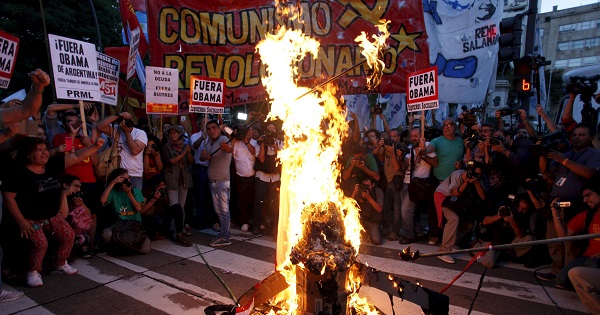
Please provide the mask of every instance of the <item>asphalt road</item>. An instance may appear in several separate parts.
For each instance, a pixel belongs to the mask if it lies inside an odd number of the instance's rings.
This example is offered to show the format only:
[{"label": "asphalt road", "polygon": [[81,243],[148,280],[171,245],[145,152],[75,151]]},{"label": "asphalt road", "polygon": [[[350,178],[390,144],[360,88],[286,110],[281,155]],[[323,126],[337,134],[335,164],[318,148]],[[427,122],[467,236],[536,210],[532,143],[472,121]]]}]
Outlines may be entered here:
[{"label": "asphalt road", "polygon": [[[176,245],[167,239],[152,243],[153,251],[147,255],[123,256],[116,257],[101,254],[88,260],[76,259],[71,265],[79,269],[78,275],[68,276],[43,275],[44,286],[37,288],[28,288],[23,284],[11,284],[4,287],[24,291],[25,297],[13,302],[0,304],[0,314],[145,314],[204,314],[204,308],[214,304],[233,304],[225,288],[211,272],[194,247],[186,248]],[[215,249],[207,245],[214,232],[210,230],[194,231],[190,239],[198,245],[208,263],[217,271],[237,298],[261,280],[273,273],[276,243],[273,238],[265,236],[256,237],[250,233],[233,229],[232,245]],[[507,263],[488,270],[474,305],[472,314],[561,314],[535,278],[532,270],[519,265]],[[362,244],[360,261],[384,272],[396,274],[411,282],[419,282],[422,286],[439,291],[465,268],[471,257],[467,255],[457,255],[457,264],[451,265],[434,258],[424,258],[414,262],[401,261],[398,254],[406,246],[389,241],[380,246]],[[484,267],[476,263],[444,293],[450,297],[450,314],[467,314],[477,289]],[[386,314],[422,314],[420,307],[394,297],[393,309],[387,294],[375,289],[363,287],[360,293]],[[574,292],[554,288],[553,283],[544,283],[549,294],[565,314],[580,314],[586,312]],[[437,251],[435,247],[423,244],[415,244],[411,247],[425,253]]]}]

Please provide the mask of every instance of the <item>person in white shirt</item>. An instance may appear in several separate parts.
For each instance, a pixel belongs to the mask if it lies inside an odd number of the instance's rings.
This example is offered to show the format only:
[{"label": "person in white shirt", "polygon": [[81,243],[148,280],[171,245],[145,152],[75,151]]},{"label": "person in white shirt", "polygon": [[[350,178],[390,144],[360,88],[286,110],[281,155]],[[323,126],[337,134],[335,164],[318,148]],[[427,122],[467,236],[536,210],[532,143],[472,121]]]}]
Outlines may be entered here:
[{"label": "person in white shirt", "polygon": [[148,140],[146,133],[142,130],[133,127],[132,115],[126,112],[123,112],[107,117],[98,123],[97,128],[99,131],[114,139],[117,133],[120,134],[119,138],[115,139],[118,143],[121,160],[120,167],[126,169],[128,172],[132,186],[141,190],[143,181],[143,152]]},{"label": "person in white shirt", "polygon": [[245,134],[237,136],[233,141],[233,157],[235,165],[236,173],[234,177],[238,204],[234,211],[233,215],[234,221],[241,225],[241,231],[249,231],[249,225],[253,210],[255,190],[255,172],[254,168],[256,156],[260,149],[256,140],[252,139],[252,131],[250,127],[241,132]]}]

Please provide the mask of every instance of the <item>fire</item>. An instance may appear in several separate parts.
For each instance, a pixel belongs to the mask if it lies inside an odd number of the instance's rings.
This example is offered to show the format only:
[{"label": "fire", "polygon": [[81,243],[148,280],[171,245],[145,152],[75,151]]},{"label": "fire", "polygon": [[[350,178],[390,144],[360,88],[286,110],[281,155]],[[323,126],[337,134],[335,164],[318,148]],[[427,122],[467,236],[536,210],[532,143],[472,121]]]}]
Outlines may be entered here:
[{"label": "fire", "polygon": [[391,21],[380,21],[381,24],[377,26],[381,35],[371,35],[374,41],[370,42],[364,30],[355,40],[362,49],[362,53],[365,57],[367,63],[372,70],[372,74],[367,79],[366,86],[368,90],[373,90],[380,84],[385,66],[383,59],[384,51],[388,49],[386,41],[389,36],[389,31],[387,30],[387,26]]},{"label": "fire", "polygon": [[[296,297],[296,273],[298,268],[314,270],[323,274],[328,271],[344,270],[349,268],[350,264],[343,265],[335,255],[325,254],[317,266],[307,266],[301,262],[292,263],[290,258],[293,247],[305,240],[305,226],[319,222],[324,230],[315,230],[322,248],[338,248],[331,244],[333,235],[341,236],[351,250],[346,250],[346,254],[353,260],[357,257],[360,244],[360,235],[362,228],[359,218],[359,210],[355,201],[345,196],[337,183],[341,170],[338,160],[344,136],[347,132],[346,116],[335,96],[335,89],[331,87],[323,90],[319,94],[311,93],[299,99],[297,97],[307,92],[310,88],[297,86],[298,64],[309,54],[316,58],[320,42],[305,35],[300,30],[290,30],[282,27],[276,34],[267,34],[266,38],[257,45],[257,49],[266,68],[266,76],[262,77],[262,82],[270,96],[271,108],[268,118],[280,118],[283,122],[282,128],[285,134],[284,148],[278,154],[282,168],[280,196],[279,225],[277,243],[276,269],[284,275],[290,287],[272,301],[286,309],[277,314],[293,314],[299,306]],[[365,310],[375,309],[356,296],[351,299],[358,309]],[[350,292],[355,292],[359,287],[360,279],[352,279],[348,287]],[[323,225],[329,221],[341,223],[342,231]],[[383,66],[379,61],[374,63]]]}]

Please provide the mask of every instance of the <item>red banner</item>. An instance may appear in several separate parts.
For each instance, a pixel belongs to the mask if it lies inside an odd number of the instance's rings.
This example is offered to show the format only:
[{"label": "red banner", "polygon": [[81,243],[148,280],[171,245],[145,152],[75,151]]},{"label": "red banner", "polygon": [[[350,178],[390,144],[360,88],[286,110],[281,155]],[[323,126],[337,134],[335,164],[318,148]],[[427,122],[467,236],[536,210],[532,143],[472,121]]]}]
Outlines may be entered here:
[{"label": "red banner", "polygon": [[[224,79],[226,83],[225,107],[264,100],[268,97],[259,79],[266,72],[254,47],[264,38],[266,33],[275,33],[281,24],[294,29],[302,29],[304,33],[317,39],[321,44],[317,59],[305,58],[299,70],[299,84],[312,87],[350,68],[364,59],[354,39],[363,31],[369,36],[377,33],[376,25],[382,20],[390,20],[389,28],[390,36],[387,42],[390,48],[385,54],[384,59],[386,66],[380,87],[376,93],[400,93],[405,91],[407,74],[430,66],[424,25],[422,1],[376,0],[337,0],[289,2],[301,6],[301,22],[284,20],[280,18],[271,0],[240,1],[222,0],[204,1],[182,0],[157,0],[148,2],[148,31],[150,39],[152,66],[179,68],[180,112],[188,109],[190,75],[197,75],[212,78]],[[366,63],[334,81],[340,94],[366,94],[364,87],[367,67]]]}]

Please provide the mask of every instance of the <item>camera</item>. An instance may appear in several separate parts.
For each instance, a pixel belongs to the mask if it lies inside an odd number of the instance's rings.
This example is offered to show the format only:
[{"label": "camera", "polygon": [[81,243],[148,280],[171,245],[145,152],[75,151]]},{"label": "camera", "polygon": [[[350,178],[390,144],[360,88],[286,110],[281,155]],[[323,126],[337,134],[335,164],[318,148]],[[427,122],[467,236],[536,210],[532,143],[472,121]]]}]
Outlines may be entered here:
[{"label": "camera", "polygon": [[164,188],[159,188],[161,189],[157,189],[156,192],[156,193],[160,193],[162,195],[160,196],[165,196],[167,194],[167,190]]},{"label": "camera", "polygon": [[122,183],[124,185],[130,187],[132,186],[131,181],[130,183],[129,179],[124,179]]},{"label": "camera", "polygon": [[534,144],[529,147],[529,153],[537,157],[548,154],[551,150],[563,152],[569,151],[570,147],[569,143],[567,140],[564,133],[560,130],[547,134],[540,138],[542,144]]},{"label": "camera", "polygon": [[361,156],[357,156],[359,157],[353,157],[353,159],[355,162],[361,164],[359,163],[364,163],[365,161],[365,157]]},{"label": "camera", "polygon": [[524,186],[526,190],[529,190],[533,192],[541,192],[545,190],[546,183],[545,182],[542,177],[537,176],[539,177],[525,179]]},{"label": "camera", "polygon": [[223,131],[227,136],[235,138],[236,140],[240,140],[240,141],[245,139],[246,133],[245,133],[247,130],[244,125],[235,125],[229,126],[225,125],[221,127]]},{"label": "camera", "polygon": [[516,113],[513,109],[506,107],[498,109],[501,116],[508,116]]},{"label": "camera", "polygon": [[400,150],[401,152],[401,154],[399,156],[403,157],[410,153],[410,148],[405,144],[401,142],[395,146],[395,151]]},{"label": "camera", "polygon": [[119,124],[124,120],[125,120],[125,126],[129,128],[131,128],[135,125],[134,124],[133,120],[129,119],[125,119],[123,117],[119,117],[115,122],[118,124]]},{"label": "camera", "polygon": [[390,138],[387,138],[383,139],[384,143],[383,144],[387,146],[394,146],[394,141]]},{"label": "camera", "polygon": [[470,130],[466,132],[465,131],[465,136],[464,140],[468,142],[468,145],[469,149],[474,149],[480,141],[485,141],[484,137],[479,135],[476,131]]},{"label": "camera", "polygon": [[160,149],[159,145],[157,144],[152,144],[151,147],[155,152],[158,152]]},{"label": "camera", "polygon": [[377,102],[370,110],[372,114],[381,114],[383,111],[383,105],[381,103]]},{"label": "camera", "polygon": [[464,111],[462,115],[464,117],[456,119],[458,122],[463,124],[469,127],[472,126],[476,125],[478,122],[476,113],[478,112],[482,112],[482,107],[478,107],[467,110],[466,111],[466,107],[461,107]]},{"label": "camera", "polygon": [[571,202],[566,201],[562,201],[558,200],[558,201],[552,203],[551,206],[551,207],[558,208],[566,208],[571,207]]},{"label": "camera", "polygon": [[359,184],[359,188],[358,186],[359,191],[362,191],[360,192],[364,191],[368,192],[370,191],[370,187],[367,185],[363,184]]},{"label": "camera", "polygon": [[584,97],[591,97],[596,91],[598,87],[597,81],[600,79],[600,74],[592,77],[574,76],[570,76],[570,84],[568,84],[566,88],[566,92],[577,95],[581,94],[583,98]]},{"label": "camera", "polygon": [[490,144],[493,145],[499,145],[503,143],[504,141],[504,139],[500,136],[492,136],[494,137],[490,138]]},{"label": "camera", "polygon": [[507,217],[515,214],[515,210],[513,207],[509,206],[501,206],[498,211],[498,215],[501,217]]},{"label": "camera", "polygon": [[70,195],[69,194],[69,198],[73,199],[76,198],[83,198],[83,192],[81,191],[80,191],[73,193]]},{"label": "camera", "polygon": [[465,165],[465,169],[467,172],[467,178],[472,179],[476,179],[480,177],[480,174],[477,174],[476,171],[477,166],[478,166],[476,162],[472,160],[468,161],[466,161]]}]

